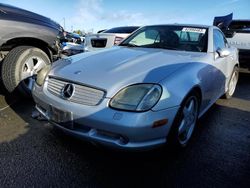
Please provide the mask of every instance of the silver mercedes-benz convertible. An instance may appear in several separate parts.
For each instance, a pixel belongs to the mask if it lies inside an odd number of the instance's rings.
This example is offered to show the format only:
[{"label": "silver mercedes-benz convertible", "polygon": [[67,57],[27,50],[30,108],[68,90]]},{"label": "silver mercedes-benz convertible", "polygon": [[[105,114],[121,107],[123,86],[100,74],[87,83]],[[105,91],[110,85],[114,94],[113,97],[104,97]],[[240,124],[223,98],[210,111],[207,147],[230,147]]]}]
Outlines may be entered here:
[{"label": "silver mercedes-benz convertible", "polygon": [[114,147],[128,149],[147,149],[167,143],[172,144],[180,148],[186,146],[190,139],[196,125],[197,119],[201,117],[216,100],[222,96],[229,98],[233,95],[238,79],[238,53],[237,49],[229,46],[222,32],[216,27],[212,26],[175,24],[173,25],[157,25],[141,27],[118,46],[106,50],[81,54],[57,61],[51,67],[47,66],[39,72],[33,90],[33,97],[36,103],[36,108],[39,112],[43,116],[55,126],[66,133],[92,142]]}]

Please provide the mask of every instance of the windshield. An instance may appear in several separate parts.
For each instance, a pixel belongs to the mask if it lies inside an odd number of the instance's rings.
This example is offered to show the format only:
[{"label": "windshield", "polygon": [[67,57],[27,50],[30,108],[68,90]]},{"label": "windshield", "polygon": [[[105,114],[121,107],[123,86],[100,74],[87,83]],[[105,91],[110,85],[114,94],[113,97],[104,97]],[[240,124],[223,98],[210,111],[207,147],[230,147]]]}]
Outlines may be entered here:
[{"label": "windshield", "polygon": [[120,46],[135,47],[156,48],[160,48],[174,50],[190,51],[199,52],[207,52],[207,28],[198,27],[180,26],[147,26],[140,29],[134,33],[120,44]]},{"label": "windshield", "polygon": [[229,24],[229,29],[232,30],[249,30],[250,32],[250,21],[232,21],[230,25]]},{"label": "windshield", "polygon": [[126,33],[124,34],[128,33],[131,33],[140,27],[136,26],[132,26],[130,27],[119,27],[113,28],[103,31],[103,33]]}]

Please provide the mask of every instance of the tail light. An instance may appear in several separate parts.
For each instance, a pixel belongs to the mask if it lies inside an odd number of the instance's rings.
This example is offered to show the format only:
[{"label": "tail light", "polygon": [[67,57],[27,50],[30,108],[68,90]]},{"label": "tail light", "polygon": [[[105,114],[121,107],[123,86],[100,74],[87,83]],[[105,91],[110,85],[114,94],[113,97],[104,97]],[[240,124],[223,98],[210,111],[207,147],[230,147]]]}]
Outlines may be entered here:
[{"label": "tail light", "polygon": [[121,44],[119,43],[125,38],[119,37],[115,37],[114,44],[115,45]]}]

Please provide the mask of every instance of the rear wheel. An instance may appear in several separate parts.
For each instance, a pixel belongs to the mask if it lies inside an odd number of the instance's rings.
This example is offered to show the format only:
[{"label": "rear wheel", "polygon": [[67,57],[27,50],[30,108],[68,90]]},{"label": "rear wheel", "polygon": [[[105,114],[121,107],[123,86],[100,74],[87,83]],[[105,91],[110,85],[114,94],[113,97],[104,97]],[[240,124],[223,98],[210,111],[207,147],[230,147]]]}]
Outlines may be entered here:
[{"label": "rear wheel", "polygon": [[177,114],[174,122],[168,137],[168,141],[170,145],[178,148],[182,148],[186,146],[190,140],[191,138],[197,122],[199,107],[199,95],[196,94],[196,92],[193,92],[187,96],[182,103],[180,108]]},{"label": "rear wheel", "polygon": [[8,53],[3,62],[2,67],[2,77],[3,83],[8,92],[12,92],[16,90],[20,92],[26,96],[29,96],[31,93],[35,78],[34,78],[41,69],[46,65],[51,63],[49,58],[48,58],[47,54],[40,49],[30,46],[20,46],[13,49]]}]

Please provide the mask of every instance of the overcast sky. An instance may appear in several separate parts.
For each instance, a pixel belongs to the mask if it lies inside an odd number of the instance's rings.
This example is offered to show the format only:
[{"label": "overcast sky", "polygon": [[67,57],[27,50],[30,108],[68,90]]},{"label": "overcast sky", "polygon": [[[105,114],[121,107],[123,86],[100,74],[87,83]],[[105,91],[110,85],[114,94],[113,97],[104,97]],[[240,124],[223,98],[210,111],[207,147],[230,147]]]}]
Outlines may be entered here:
[{"label": "overcast sky", "polygon": [[213,21],[214,16],[219,16],[228,14],[233,12],[234,16],[234,19],[250,19],[250,0],[172,0],[174,1],[166,0],[127,0],[123,1],[119,0],[0,0],[1,3],[9,4],[35,12],[48,17],[56,21],[64,27],[64,17],[65,21],[66,30],[70,31],[78,29],[88,31],[92,29],[95,31],[102,29],[113,28],[111,27],[130,25],[139,25],[173,23],[207,24],[211,25]]}]

